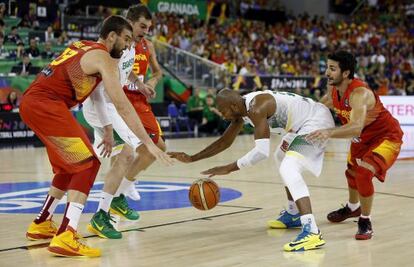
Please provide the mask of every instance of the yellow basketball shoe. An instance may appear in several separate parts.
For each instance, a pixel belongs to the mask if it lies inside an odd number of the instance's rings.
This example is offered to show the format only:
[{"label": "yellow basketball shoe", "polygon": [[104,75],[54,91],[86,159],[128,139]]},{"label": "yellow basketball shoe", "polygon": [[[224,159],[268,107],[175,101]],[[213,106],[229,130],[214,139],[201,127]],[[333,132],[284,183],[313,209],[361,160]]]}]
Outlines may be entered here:
[{"label": "yellow basketball shoe", "polygon": [[55,224],[52,220],[47,220],[43,222],[38,224],[37,225],[34,221],[30,224],[26,233],[26,238],[30,240],[40,240],[47,239],[55,237],[54,236],[57,232],[57,228]]},{"label": "yellow basketball shoe", "polygon": [[311,232],[310,229],[311,228],[310,224],[307,224],[303,226],[302,231],[297,237],[296,239],[291,242],[284,245],[284,250],[289,252],[300,251],[304,251],[309,250],[316,249],[324,245],[325,243],[320,232],[317,234]]},{"label": "yellow basketball shoe", "polygon": [[76,232],[72,228],[68,227],[66,231],[60,234],[55,236],[51,241],[48,248],[49,252],[53,254],[58,256],[69,257],[97,257],[101,256],[101,250],[99,249],[89,247],[85,244],[81,243]]},{"label": "yellow basketball shoe", "polygon": [[273,220],[269,220],[267,223],[268,227],[274,229],[283,229],[301,227],[300,214],[293,215],[289,213],[285,210],[282,210],[278,218]]}]

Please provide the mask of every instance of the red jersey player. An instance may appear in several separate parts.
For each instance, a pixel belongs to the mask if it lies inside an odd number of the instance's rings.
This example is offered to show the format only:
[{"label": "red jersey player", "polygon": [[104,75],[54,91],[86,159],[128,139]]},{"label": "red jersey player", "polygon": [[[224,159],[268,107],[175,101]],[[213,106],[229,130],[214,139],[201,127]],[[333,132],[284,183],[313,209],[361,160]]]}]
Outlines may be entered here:
[{"label": "red jersey player", "polygon": [[397,120],[385,109],[378,96],[362,81],[354,77],[356,61],[353,55],[344,51],[339,51],[328,56],[328,66],[326,73],[328,80],[328,92],[320,101],[332,109],[339,117],[343,126],[335,128],[315,131],[307,137],[309,141],[321,142],[331,137],[338,138],[353,138],[348,158],[348,166],[345,173],[348,182],[349,200],[346,206],[328,214],[327,219],[332,222],[340,222],[348,218],[359,216],[357,232],[355,238],[359,240],[371,239],[373,232],[370,217],[374,193],[373,176],[377,177],[380,181],[384,182],[387,170],[393,165],[400,151],[403,133]]},{"label": "red jersey player", "polygon": [[[32,222],[27,231],[26,236],[31,240],[52,238],[48,250],[54,254],[62,256],[86,256],[93,257],[100,256],[100,250],[88,247],[80,242],[76,230],[78,222],[88,195],[99,169],[100,163],[85,133],[72,115],[69,109],[77,104],[81,103],[88,97],[102,79],[109,96],[119,113],[134,133],[147,145],[149,150],[157,157],[166,162],[171,162],[168,156],[155,146],[147,134],[124,94],[119,81],[117,65],[112,58],[119,58],[123,50],[129,46],[132,38],[132,28],[128,21],[119,16],[112,16],[104,21],[98,42],[80,41],[74,42],[58,57],[49,64],[36,78],[24,94],[20,108],[22,118],[41,140],[45,145],[55,175],[47,197],[42,209],[37,218]],[[57,230],[51,219],[56,206],[67,190],[68,201],[62,223]]]},{"label": "red jersey player", "polygon": [[[133,18],[139,18],[136,23],[139,25],[134,33],[135,40],[135,58],[133,72],[142,83],[140,87],[144,86],[146,91],[155,93],[155,87],[162,77],[162,72],[157,60],[153,43],[145,38],[152,24],[152,16],[147,6],[140,4],[130,6],[127,12],[126,18],[131,20]],[[123,87],[125,93],[141,120],[145,129],[154,142],[161,150],[165,151],[166,147],[165,143],[161,137],[162,132],[146,96],[137,90],[136,86]],[[155,158],[150,154],[145,146],[139,146],[136,151],[139,156],[135,158],[133,163],[129,166],[124,179],[122,181],[117,193],[120,192],[138,200],[139,196],[135,191],[134,181],[139,173],[147,168],[154,162]],[[152,73],[152,78],[146,81],[144,79],[148,70],[150,66]],[[122,202],[127,206],[127,201]]]}]

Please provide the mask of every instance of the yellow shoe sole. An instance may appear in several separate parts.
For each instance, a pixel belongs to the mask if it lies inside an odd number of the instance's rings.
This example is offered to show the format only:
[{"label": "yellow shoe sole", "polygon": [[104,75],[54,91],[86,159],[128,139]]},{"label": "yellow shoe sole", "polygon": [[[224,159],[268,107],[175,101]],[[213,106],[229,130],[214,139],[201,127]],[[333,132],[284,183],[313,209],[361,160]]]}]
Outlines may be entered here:
[{"label": "yellow shoe sole", "polygon": [[107,239],[108,239],[107,237],[97,230],[90,224],[87,225],[87,230],[91,233],[95,234],[102,238]]},{"label": "yellow shoe sole", "polygon": [[321,240],[319,240],[311,242],[305,242],[301,244],[299,244],[293,247],[290,246],[290,243],[284,245],[284,251],[290,252],[303,251],[318,249],[326,243],[322,238]]},{"label": "yellow shoe sole", "polygon": [[283,223],[279,221],[271,220],[267,222],[268,227],[274,229],[287,229],[287,226]]}]

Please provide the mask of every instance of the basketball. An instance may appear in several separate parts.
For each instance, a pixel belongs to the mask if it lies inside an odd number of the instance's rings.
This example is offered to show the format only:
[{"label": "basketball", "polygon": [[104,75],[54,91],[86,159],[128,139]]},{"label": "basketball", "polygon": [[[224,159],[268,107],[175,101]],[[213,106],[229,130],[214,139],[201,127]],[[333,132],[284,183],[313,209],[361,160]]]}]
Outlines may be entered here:
[{"label": "basketball", "polygon": [[211,179],[206,178],[204,179],[200,179],[194,182],[191,186],[189,192],[189,199],[194,207],[200,210],[209,210],[215,207],[220,200],[220,193],[219,186]]}]

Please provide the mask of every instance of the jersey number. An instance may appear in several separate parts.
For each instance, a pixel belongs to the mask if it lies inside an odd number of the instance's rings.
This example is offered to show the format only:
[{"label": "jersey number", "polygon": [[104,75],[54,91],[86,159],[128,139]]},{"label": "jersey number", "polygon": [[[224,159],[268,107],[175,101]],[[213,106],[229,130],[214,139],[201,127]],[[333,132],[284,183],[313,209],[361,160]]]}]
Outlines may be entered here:
[{"label": "jersey number", "polygon": [[68,59],[78,54],[78,51],[74,50],[70,48],[66,48],[62,54],[50,63],[50,65],[54,66],[58,65],[62,63]]}]

